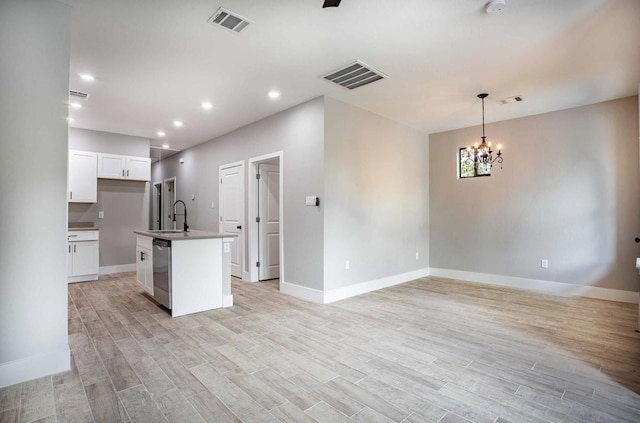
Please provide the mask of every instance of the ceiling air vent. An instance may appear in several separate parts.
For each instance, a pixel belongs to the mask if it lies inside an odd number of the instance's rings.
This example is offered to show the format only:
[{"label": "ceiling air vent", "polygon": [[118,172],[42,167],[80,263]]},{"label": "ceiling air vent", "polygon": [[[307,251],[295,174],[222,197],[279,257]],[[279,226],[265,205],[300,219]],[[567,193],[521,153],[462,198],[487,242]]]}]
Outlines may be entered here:
[{"label": "ceiling air vent", "polygon": [[238,33],[245,29],[248,25],[254,23],[254,22],[224,8],[220,7],[208,20],[207,22],[213,25],[219,26],[228,30]]},{"label": "ceiling air vent", "polygon": [[519,96],[514,96],[499,100],[500,103],[504,105],[514,103],[523,101],[523,97],[518,95]]},{"label": "ceiling air vent", "polygon": [[356,62],[331,72],[330,74],[323,76],[323,78],[349,89],[354,89],[388,77],[388,76],[378,71],[358,60]]},{"label": "ceiling air vent", "polygon": [[83,92],[71,90],[69,92],[70,99],[80,100],[87,101],[89,97],[89,94]]}]

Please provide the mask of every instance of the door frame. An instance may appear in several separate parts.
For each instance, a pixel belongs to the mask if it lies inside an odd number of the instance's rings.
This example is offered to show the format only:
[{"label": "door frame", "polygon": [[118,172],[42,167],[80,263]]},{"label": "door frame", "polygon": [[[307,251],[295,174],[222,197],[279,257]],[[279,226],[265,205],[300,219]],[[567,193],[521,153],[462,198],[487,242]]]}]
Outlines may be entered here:
[{"label": "door frame", "polygon": [[[241,186],[242,194],[241,220],[240,218],[242,228],[238,238],[242,237],[243,244],[240,253],[240,258],[239,256],[242,279],[245,280],[246,268],[247,261],[246,258],[246,218],[246,198],[245,193],[246,189],[245,186],[246,182],[244,180]],[[240,172],[244,178],[244,172],[245,164],[244,160],[234,162],[225,164],[219,166],[218,181],[218,232],[222,233],[222,229],[221,225],[222,221],[222,191],[221,187],[222,173],[223,170],[239,166],[241,167]]]},{"label": "door frame", "polygon": [[[258,232],[258,227],[254,224],[259,213],[258,206],[258,186],[256,176],[258,173],[258,165],[263,162],[271,161],[275,158],[279,158],[279,169],[280,173],[279,184],[279,209],[280,229],[279,254],[281,287],[283,281],[285,268],[284,253],[284,209],[283,205],[284,193],[283,185],[284,175],[284,155],[283,151],[275,152],[255,157],[249,159],[248,173],[249,195],[248,202],[249,220],[252,224],[248,225],[249,245],[249,258],[248,263],[256,263],[259,257]],[[259,274],[257,266],[249,266],[246,280],[250,282],[259,282]]]},{"label": "door frame", "polygon": [[[173,187],[174,199],[177,199],[177,179],[174,175],[174,177],[166,178],[163,181],[163,196],[166,202],[167,201],[169,200],[170,196],[168,196],[166,191],[168,182],[173,182]],[[175,229],[173,226],[173,220],[171,219],[169,224],[170,228],[162,228],[165,229]],[[168,206],[170,210],[172,215],[173,215],[174,211],[172,203]],[[164,214],[163,216],[163,221],[164,219]],[[163,211],[166,212],[166,210]]]},{"label": "door frame", "polygon": [[[162,231],[163,223],[163,209],[162,204],[164,201],[164,194],[163,192],[164,188],[164,184],[162,180],[158,181],[152,182],[152,197],[151,214],[152,216],[151,229],[155,229],[154,227],[156,222],[152,221],[155,216],[153,212],[157,213],[157,218],[160,220],[158,229]],[[157,200],[156,195],[157,191],[156,187],[159,185],[160,187],[160,203],[158,208]]]}]

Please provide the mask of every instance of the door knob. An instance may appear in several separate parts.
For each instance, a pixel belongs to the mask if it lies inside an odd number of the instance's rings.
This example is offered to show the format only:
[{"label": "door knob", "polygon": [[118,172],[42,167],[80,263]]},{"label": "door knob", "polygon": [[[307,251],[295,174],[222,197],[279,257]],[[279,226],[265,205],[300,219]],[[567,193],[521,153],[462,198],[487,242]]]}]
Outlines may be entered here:
[{"label": "door knob", "polygon": [[[237,227],[238,230],[241,230],[242,228],[241,224],[240,226],[239,224]],[[636,242],[640,242],[640,240],[638,241]]]},{"label": "door knob", "polygon": [[635,240],[636,243],[640,243],[640,237],[636,237]]}]

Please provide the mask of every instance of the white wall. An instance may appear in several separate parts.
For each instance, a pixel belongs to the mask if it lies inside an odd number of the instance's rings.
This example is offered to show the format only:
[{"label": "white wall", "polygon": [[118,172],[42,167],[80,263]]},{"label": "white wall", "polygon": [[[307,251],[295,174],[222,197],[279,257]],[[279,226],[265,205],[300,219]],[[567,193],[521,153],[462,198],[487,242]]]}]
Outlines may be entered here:
[{"label": "white wall", "polygon": [[[622,99],[566,110],[489,124],[486,129],[488,139],[504,145],[504,170],[494,167],[492,177],[457,180],[456,175],[456,149],[479,139],[481,127],[474,127],[430,135],[431,246],[430,263],[431,268],[447,269],[617,290],[638,292],[640,281],[634,262],[640,254],[640,248],[633,239],[640,234],[640,179],[638,155],[638,102],[636,96]],[[541,259],[549,259],[549,269],[541,269]]]},{"label": "white wall", "polygon": [[[325,98],[325,155],[324,178],[325,188],[324,261],[325,291],[390,277],[429,268],[429,151],[427,135],[378,115],[330,98]],[[345,269],[345,260],[350,260],[350,270]]]},{"label": "white wall", "polygon": [[67,329],[67,270],[66,266],[67,190],[67,112],[70,46],[70,8],[54,0],[3,0],[0,4],[0,170],[0,196],[2,203],[0,210],[0,387],[69,369],[70,363]]}]

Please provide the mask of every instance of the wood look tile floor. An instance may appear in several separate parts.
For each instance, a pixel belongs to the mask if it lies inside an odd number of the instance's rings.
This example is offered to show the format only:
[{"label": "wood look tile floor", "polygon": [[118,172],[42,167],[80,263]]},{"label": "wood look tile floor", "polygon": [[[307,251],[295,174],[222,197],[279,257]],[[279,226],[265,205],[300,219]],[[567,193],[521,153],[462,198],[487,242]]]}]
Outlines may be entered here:
[{"label": "wood look tile floor", "polygon": [[320,422],[495,423],[544,422],[640,422],[640,336],[634,332],[637,316],[635,305],[580,298],[565,298],[492,286],[426,278],[325,306],[312,304],[278,293],[277,281],[257,284],[233,281],[234,307],[172,319],[141,292],[132,274],[120,274],[96,282],[69,285],[69,340],[73,358],[72,371],[0,389],[0,422]]}]

